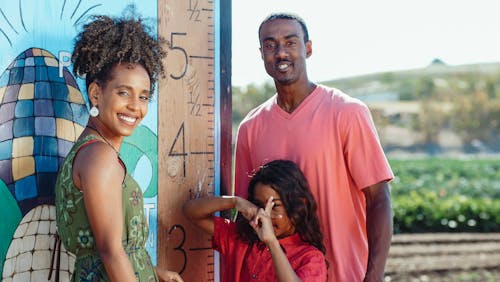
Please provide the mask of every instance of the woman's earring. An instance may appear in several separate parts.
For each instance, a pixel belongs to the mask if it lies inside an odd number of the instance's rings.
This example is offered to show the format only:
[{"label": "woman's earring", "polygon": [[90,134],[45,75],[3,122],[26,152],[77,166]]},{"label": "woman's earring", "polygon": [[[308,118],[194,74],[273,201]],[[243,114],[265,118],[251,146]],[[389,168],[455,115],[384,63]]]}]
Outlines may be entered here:
[{"label": "woman's earring", "polygon": [[99,114],[99,110],[96,106],[92,106],[92,107],[89,112],[90,116],[95,117],[97,117]]}]

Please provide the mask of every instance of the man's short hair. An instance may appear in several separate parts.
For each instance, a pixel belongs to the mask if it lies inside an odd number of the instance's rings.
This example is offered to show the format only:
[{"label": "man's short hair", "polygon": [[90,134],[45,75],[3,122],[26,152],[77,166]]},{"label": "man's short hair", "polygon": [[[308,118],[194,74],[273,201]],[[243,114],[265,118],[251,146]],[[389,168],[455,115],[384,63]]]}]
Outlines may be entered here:
[{"label": "man's short hair", "polygon": [[297,14],[291,13],[279,12],[281,13],[273,13],[267,16],[261,23],[258,30],[259,42],[260,40],[260,33],[263,25],[274,20],[279,19],[294,20],[298,22],[301,26],[304,34],[304,42],[310,41],[309,40],[308,30],[304,20],[299,16]]}]

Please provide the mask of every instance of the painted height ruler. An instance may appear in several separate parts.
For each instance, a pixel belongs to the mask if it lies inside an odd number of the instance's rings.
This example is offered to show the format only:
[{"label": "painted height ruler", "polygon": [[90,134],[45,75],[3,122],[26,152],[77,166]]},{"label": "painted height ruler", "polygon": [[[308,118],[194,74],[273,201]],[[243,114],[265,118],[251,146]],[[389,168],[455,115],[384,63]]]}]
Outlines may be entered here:
[{"label": "painted height ruler", "polygon": [[[211,238],[185,220],[181,211],[182,204],[189,199],[206,195],[219,194],[220,180],[220,145],[221,131],[216,128],[220,119],[220,100],[216,91],[220,79],[216,68],[218,55],[215,31],[217,2],[205,0],[158,0],[158,33],[170,42],[166,62],[167,78],[159,82],[158,141],[159,172],[158,203],[158,266],[179,272],[185,281],[213,281],[218,271],[211,244]],[[225,149],[223,161],[231,151],[229,142],[229,150]],[[231,119],[229,109],[229,125]]]}]

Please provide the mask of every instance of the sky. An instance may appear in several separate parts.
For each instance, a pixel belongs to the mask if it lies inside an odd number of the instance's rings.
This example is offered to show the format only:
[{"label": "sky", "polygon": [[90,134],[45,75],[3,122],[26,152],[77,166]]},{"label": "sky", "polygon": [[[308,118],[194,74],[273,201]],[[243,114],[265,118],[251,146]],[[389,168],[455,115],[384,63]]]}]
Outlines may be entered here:
[{"label": "sky", "polygon": [[438,58],[450,65],[457,65],[490,62],[500,62],[500,0],[378,0],[374,1],[350,0],[232,0],[232,83],[236,86],[244,86],[250,83],[260,84],[271,80],[267,75],[260,57],[257,31],[261,21],[271,12],[284,11],[297,13],[304,19],[308,27],[313,53],[307,62],[309,78],[315,82],[379,72],[422,68],[428,66],[433,59]]}]

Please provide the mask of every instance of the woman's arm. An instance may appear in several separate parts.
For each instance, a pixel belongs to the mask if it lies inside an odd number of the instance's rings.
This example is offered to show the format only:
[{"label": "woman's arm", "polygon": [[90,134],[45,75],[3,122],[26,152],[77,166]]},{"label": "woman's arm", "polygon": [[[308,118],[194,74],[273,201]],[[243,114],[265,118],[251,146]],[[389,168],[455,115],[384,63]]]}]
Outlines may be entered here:
[{"label": "woman's arm", "polygon": [[257,209],[255,205],[244,199],[236,196],[224,196],[222,197],[210,196],[207,197],[190,200],[183,205],[183,213],[188,219],[211,235],[214,235],[214,226],[213,213],[219,211],[235,208],[244,215],[243,216],[249,220],[255,216]]},{"label": "woman's arm", "polygon": [[123,219],[122,196],[122,183],[125,172],[122,166],[118,162],[116,153],[107,145],[100,142],[96,142],[83,148],[75,159],[74,166],[74,179],[78,177],[79,188],[83,193],[86,211],[95,241],[98,252],[102,260],[108,275],[111,281],[137,281],[131,263],[122,246]]},{"label": "woman's arm", "polygon": [[254,219],[250,223],[258,235],[260,240],[266,244],[271,254],[274,267],[277,279],[277,281],[284,282],[297,281],[301,281],[291,266],[276,236],[275,236],[271,218],[271,212],[274,205],[273,197],[270,197],[266,204],[265,209],[260,209]]}]

